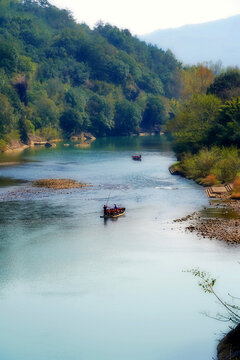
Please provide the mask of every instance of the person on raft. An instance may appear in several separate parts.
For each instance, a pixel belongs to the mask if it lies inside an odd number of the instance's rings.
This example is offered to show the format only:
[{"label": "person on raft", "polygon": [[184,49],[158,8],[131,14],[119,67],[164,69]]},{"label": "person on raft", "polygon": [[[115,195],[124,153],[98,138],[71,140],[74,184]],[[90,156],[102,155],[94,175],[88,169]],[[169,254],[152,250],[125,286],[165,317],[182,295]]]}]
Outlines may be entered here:
[{"label": "person on raft", "polygon": [[104,216],[110,215],[114,215],[114,213],[118,211],[119,208],[118,208],[116,204],[114,204],[114,208],[110,208],[110,210],[107,205],[104,205],[103,208],[104,212]]},{"label": "person on raft", "polygon": [[107,207],[108,209],[107,205],[104,205],[103,210],[104,208],[104,215],[107,215]]}]

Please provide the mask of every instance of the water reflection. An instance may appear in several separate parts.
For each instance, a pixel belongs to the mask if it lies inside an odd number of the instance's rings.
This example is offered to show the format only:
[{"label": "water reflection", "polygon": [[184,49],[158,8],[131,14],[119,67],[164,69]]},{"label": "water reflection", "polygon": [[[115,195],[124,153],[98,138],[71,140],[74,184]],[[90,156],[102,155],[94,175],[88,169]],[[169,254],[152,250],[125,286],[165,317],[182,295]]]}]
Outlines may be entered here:
[{"label": "water reflection", "polygon": [[233,209],[231,209],[224,207],[220,207],[214,206],[212,207],[208,207],[204,209],[200,212],[200,216],[203,218],[209,218],[216,219],[214,218],[223,219],[238,219],[240,216],[238,212]]},{"label": "water reflection", "polygon": [[55,205],[49,202],[43,201],[13,201],[9,202],[2,202],[0,209],[0,232],[5,230],[7,225],[13,226],[16,228],[19,226],[23,227],[27,230],[32,229],[38,227],[50,225],[52,223],[61,222],[64,220],[68,221],[68,218],[72,218],[74,213],[71,209],[59,204]]},{"label": "water reflection", "polygon": [[6,177],[0,176],[0,187],[6,187],[18,185],[28,182],[25,180],[19,179],[15,179],[10,177]]}]

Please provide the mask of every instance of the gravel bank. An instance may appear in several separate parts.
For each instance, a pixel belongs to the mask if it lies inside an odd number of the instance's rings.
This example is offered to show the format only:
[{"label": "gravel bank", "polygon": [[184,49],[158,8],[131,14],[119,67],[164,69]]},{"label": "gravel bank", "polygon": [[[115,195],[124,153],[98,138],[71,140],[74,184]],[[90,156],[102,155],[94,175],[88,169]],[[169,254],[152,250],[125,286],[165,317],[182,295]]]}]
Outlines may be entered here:
[{"label": "gravel bank", "polygon": [[[200,236],[206,238],[222,240],[230,244],[240,244],[240,200],[230,200],[221,202],[217,205],[215,207],[207,208],[202,212],[196,212],[192,214],[179,219],[173,220],[178,223],[189,222],[185,227],[186,231],[192,232],[196,232]],[[216,214],[218,214],[218,209],[221,209],[220,215],[206,217],[205,215],[209,209],[216,210]]]}]

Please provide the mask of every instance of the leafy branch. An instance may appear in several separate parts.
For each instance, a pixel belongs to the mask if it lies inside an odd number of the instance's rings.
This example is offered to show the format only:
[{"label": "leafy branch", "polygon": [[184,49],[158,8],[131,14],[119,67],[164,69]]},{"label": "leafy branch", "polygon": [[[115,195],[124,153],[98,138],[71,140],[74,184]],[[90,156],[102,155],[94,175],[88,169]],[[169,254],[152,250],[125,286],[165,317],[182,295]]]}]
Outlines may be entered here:
[{"label": "leafy branch", "polygon": [[[218,314],[218,316],[213,318],[222,321],[231,321],[235,324],[239,324],[240,322],[240,307],[236,305],[231,304],[221,298],[216,292],[214,288],[214,287],[216,283],[216,278],[212,278],[210,274],[204,271],[202,271],[198,269],[192,269],[185,272],[187,272],[192,273],[195,277],[199,279],[198,284],[203,290],[205,293],[209,293],[214,295],[218,302],[224,307],[228,314],[228,316]],[[232,296],[233,295],[228,294],[232,299],[240,299]]]}]

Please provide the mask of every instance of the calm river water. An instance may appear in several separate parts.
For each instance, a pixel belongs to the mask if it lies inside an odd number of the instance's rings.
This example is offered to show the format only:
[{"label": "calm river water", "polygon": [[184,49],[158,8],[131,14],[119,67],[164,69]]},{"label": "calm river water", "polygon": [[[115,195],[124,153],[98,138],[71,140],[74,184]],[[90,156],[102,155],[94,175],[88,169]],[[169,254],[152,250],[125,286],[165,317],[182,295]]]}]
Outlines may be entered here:
[{"label": "calm river water", "polygon": [[[28,161],[13,167],[0,167],[0,176],[26,180],[45,178],[70,178],[93,184],[90,188],[73,190],[25,193],[16,199],[0,201],[0,360],[180,360],[211,360],[216,354],[216,346],[224,331],[228,331],[228,325],[203,316],[202,312],[209,312],[214,316],[220,309],[211,295],[204,294],[198,286],[196,279],[184,271],[196,267],[209,271],[217,278],[217,289],[220,294],[236,293],[239,274],[240,249],[218,241],[199,238],[194,234],[185,233],[183,226],[171,221],[201,209],[209,203],[204,190],[193,182],[169,174],[168,166],[176,160],[170,146],[162,137],[151,137],[113,138],[96,140],[88,150],[58,145],[56,149],[27,150],[20,157]],[[126,216],[105,222],[100,217],[103,205],[109,196],[109,204],[116,203],[127,207]],[[0,194],[20,189],[30,185],[13,183],[9,186],[0,187]],[[131,155],[142,153],[142,162],[131,161]]]}]

